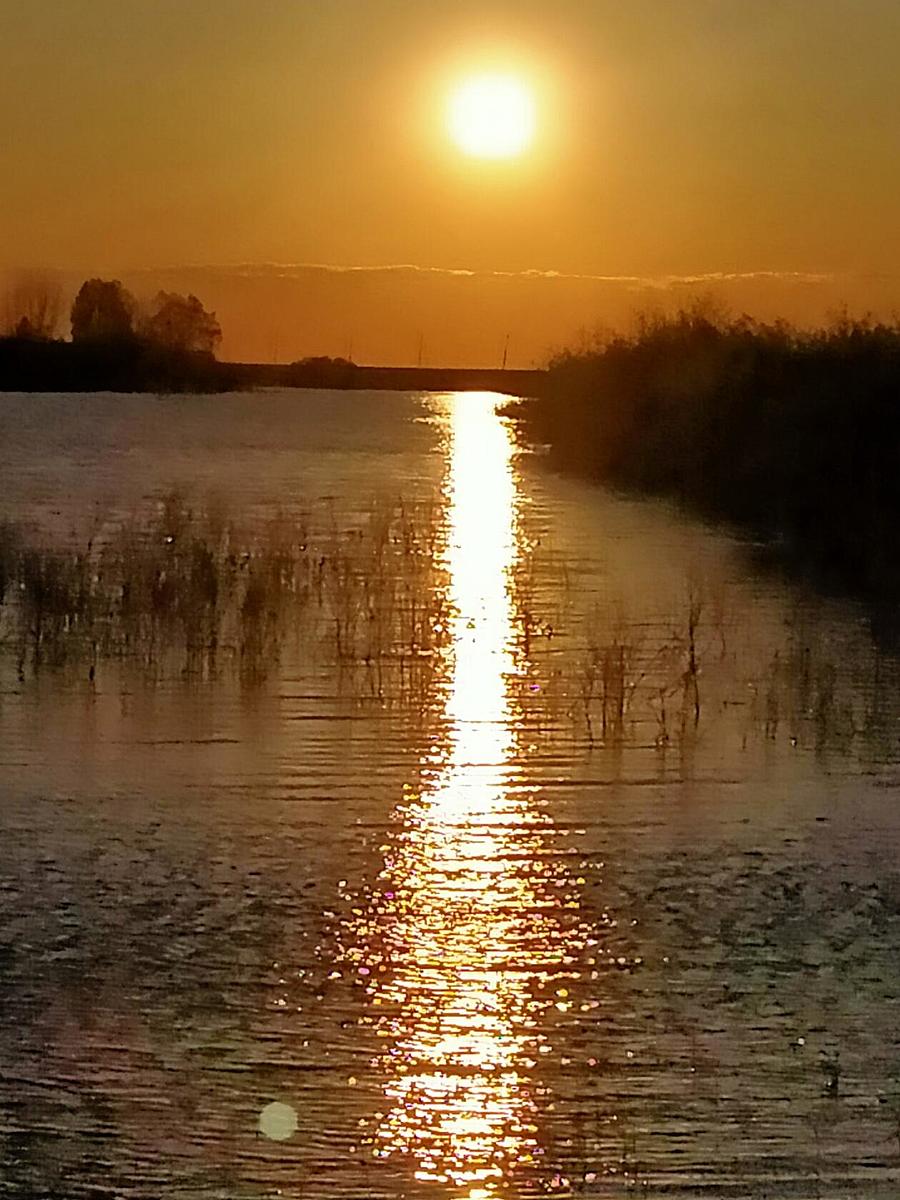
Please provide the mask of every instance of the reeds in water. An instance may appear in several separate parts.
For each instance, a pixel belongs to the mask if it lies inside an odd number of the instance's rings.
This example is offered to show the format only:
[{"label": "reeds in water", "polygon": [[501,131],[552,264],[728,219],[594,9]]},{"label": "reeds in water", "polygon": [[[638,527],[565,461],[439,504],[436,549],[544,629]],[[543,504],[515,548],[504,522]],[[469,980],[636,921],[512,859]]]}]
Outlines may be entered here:
[{"label": "reeds in water", "polygon": [[[87,668],[92,680],[101,661],[121,660],[156,678],[175,671],[195,677],[209,677],[234,668],[246,682],[264,679],[289,643],[303,658],[335,662],[365,675],[371,691],[383,697],[417,673],[410,663],[432,656],[446,628],[446,600],[436,555],[434,514],[399,502],[378,501],[361,521],[341,527],[321,512],[274,518],[245,532],[214,507],[192,506],[182,494],[167,494],[150,517],[120,522],[78,544],[55,545],[7,522],[0,528],[0,638],[14,651],[19,677],[47,666]],[[325,531],[312,536],[312,524]]]},{"label": "reeds in water", "polygon": [[[289,655],[292,665],[328,672],[348,699],[419,712],[440,709],[452,666],[452,605],[444,527],[439,507],[382,497],[351,518],[323,504],[242,527],[215,505],[197,505],[173,491],[146,517],[99,522],[84,542],[54,543],[10,522],[0,523],[0,643],[20,680],[51,667],[93,680],[110,661],[153,681],[176,677],[202,681],[231,675],[247,686],[266,682]],[[651,622],[619,600],[580,613],[566,563],[545,546],[524,545],[509,580],[515,643],[507,687],[519,733],[592,747],[685,745],[706,727],[723,729],[722,713],[744,714],[739,738],[788,739],[794,745],[882,754],[896,739],[891,693],[897,671],[874,654],[874,668],[861,664],[855,678],[802,623],[780,641],[742,650],[729,646],[728,599],[708,583],[691,583],[673,613]]]}]

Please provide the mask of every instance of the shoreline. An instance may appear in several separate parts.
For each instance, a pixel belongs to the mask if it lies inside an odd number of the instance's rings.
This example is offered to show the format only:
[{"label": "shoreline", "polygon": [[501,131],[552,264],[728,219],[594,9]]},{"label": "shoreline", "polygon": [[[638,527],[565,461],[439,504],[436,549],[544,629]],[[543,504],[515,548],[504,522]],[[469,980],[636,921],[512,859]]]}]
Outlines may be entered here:
[{"label": "shoreline", "polygon": [[217,360],[209,354],[163,348],[135,339],[93,344],[20,338],[0,338],[0,392],[83,392],[106,391],[141,393],[176,392],[222,392],[263,387],[409,391],[489,391],[522,398],[540,395],[546,370],[462,367],[361,366],[346,360],[317,357],[290,363],[263,363]]},{"label": "shoreline", "polygon": [[220,366],[243,386],[298,388],[316,388],[340,390],[439,391],[488,391],[523,398],[530,398],[540,394],[547,371],[539,369],[464,368],[452,367],[366,366],[331,360],[314,360],[290,364],[224,363]]},{"label": "shoreline", "polygon": [[894,601],[900,594],[900,562],[895,535],[900,509],[898,466],[900,327],[867,321],[839,323],[823,330],[797,331],[786,325],[764,326],[747,318],[716,322],[697,312],[684,312],[675,317],[649,321],[636,335],[583,351],[561,353],[550,365],[539,396],[511,402],[504,411],[518,418],[526,445],[546,445],[557,469],[640,496],[666,498],[702,518],[754,534],[766,544],[767,553],[830,590]]}]

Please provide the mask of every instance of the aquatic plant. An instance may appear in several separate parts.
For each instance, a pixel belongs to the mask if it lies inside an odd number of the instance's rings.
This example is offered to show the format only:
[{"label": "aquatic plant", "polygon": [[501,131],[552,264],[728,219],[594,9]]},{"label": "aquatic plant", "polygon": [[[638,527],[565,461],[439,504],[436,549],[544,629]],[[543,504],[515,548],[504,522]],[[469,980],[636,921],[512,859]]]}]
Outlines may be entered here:
[{"label": "aquatic plant", "polygon": [[[200,504],[175,491],[161,497],[152,509],[126,519],[100,514],[82,537],[56,540],[11,522],[0,524],[0,640],[21,679],[50,667],[82,674],[91,682],[112,661],[153,681],[174,676],[196,681],[232,674],[247,686],[261,684],[277,671],[284,655],[333,671],[336,685],[347,700],[421,712],[438,706],[451,661],[453,617],[443,519],[439,507],[381,495],[360,512],[341,514],[325,502],[243,526],[219,504]],[[614,598],[583,612],[563,560],[547,543],[524,544],[508,581],[515,643],[507,688],[523,746],[533,734],[571,747],[573,734],[587,750],[650,744],[662,754],[672,745],[683,751],[703,728],[702,714],[736,710],[743,740],[784,738],[819,751],[882,753],[894,734],[886,697],[897,674],[877,664],[840,662],[798,615],[777,647],[744,646],[730,627],[729,598],[707,580],[694,579],[670,615],[652,621]]]},{"label": "aquatic plant", "polygon": [[446,626],[446,596],[439,585],[432,513],[419,514],[400,503],[378,502],[362,523],[311,537],[309,516],[278,517],[245,533],[215,509],[191,505],[183,495],[174,492],[160,499],[153,515],[109,525],[102,537],[92,534],[84,544],[54,544],[8,524],[0,527],[0,599],[5,598],[0,635],[14,650],[20,676],[45,666],[87,665],[92,679],[102,660],[122,660],[155,677],[175,669],[190,676],[207,677],[230,665],[247,681],[263,680],[289,638],[299,639],[307,653],[329,658],[328,642],[341,665],[367,671],[379,696],[386,694],[385,672],[393,668],[409,687],[413,661],[420,662],[433,654]]}]

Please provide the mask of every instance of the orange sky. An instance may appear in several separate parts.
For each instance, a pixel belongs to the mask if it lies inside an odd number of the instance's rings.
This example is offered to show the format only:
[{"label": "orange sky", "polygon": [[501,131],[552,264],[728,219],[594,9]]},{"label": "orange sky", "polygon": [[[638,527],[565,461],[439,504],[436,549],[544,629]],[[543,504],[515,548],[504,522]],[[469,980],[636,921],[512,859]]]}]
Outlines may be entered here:
[{"label": "orange sky", "polygon": [[[854,307],[900,308],[900,108],[895,91],[900,50],[900,4],[895,0],[494,0],[72,0],[31,4],[0,0],[0,104],[4,113],[0,206],[0,268],[44,266],[64,270],[68,284],[89,273],[116,274],[134,287],[190,286],[220,314],[230,355],[266,358],[347,352],[367,361],[415,361],[420,336],[431,361],[496,362],[509,331],[512,361],[524,364],[596,321],[617,325],[638,304],[674,302],[692,288],[719,290],[737,307],[813,320],[844,299]],[[445,136],[444,105],[450,83],[484,66],[516,72],[534,88],[538,107],[537,140],[521,159],[497,164],[464,158]],[[412,266],[418,270],[309,271],[304,263],[352,269]]]}]

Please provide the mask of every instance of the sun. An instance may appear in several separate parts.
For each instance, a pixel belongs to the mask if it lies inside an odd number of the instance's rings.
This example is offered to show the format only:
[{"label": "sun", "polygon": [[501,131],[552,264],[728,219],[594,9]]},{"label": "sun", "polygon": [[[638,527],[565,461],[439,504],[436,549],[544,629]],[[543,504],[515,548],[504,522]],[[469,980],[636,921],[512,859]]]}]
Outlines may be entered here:
[{"label": "sun", "polygon": [[451,137],[463,152],[474,157],[499,159],[516,157],[525,151],[533,140],[535,123],[535,105],[532,93],[522,81],[514,76],[499,74],[486,74],[470,78],[459,86],[451,95],[448,108],[448,126]]}]

